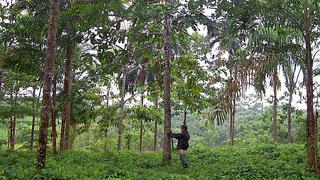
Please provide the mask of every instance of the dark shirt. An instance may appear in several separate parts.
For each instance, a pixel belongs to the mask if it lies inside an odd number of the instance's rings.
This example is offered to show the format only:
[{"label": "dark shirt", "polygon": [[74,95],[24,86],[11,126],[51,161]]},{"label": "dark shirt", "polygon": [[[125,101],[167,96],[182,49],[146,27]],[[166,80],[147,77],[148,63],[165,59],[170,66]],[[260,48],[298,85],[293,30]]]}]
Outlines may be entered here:
[{"label": "dark shirt", "polygon": [[187,150],[189,146],[189,143],[188,142],[190,138],[190,136],[188,132],[184,133],[176,133],[178,134],[172,133],[171,137],[172,136],[174,138],[178,139],[177,149],[180,150],[180,149],[185,150]]}]

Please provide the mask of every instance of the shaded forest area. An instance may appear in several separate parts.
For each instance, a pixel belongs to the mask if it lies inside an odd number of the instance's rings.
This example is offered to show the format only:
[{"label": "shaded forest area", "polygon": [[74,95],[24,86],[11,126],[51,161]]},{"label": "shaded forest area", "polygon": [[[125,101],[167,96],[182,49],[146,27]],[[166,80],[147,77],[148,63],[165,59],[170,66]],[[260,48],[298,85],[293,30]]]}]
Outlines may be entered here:
[{"label": "shaded forest area", "polygon": [[[320,90],[319,40],[320,36],[320,2],[316,0],[149,0],[1,0],[0,12],[0,179],[81,179],[85,178],[100,179],[118,178],[123,179],[208,179],[315,178],[319,175],[317,146],[318,138],[318,117]],[[179,131],[182,124],[187,125],[191,138],[188,153],[190,168],[183,169],[176,154],[176,142],[168,134]]]}]

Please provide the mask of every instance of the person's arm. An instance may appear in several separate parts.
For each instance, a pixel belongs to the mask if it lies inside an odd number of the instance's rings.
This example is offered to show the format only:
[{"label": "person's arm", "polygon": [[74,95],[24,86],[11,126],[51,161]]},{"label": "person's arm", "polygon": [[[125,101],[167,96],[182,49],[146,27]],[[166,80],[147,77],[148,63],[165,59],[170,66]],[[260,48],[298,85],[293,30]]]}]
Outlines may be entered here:
[{"label": "person's arm", "polygon": [[182,137],[184,136],[180,133],[173,133],[172,132],[171,137],[178,139],[184,138]]}]

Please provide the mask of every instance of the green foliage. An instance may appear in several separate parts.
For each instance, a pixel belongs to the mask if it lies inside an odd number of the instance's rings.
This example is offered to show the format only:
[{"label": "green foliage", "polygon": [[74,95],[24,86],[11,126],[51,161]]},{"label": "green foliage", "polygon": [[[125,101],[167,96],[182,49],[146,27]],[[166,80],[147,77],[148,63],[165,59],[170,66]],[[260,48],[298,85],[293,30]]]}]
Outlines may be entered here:
[{"label": "green foliage", "polygon": [[247,147],[225,148],[220,148],[210,149],[202,147],[195,147],[191,149],[188,155],[190,163],[190,169],[184,169],[180,163],[179,157],[174,153],[172,163],[165,165],[161,163],[161,153],[152,153],[138,154],[127,151],[115,152],[117,151],[108,151],[100,152],[89,150],[79,150],[66,152],[55,160],[49,157],[46,168],[40,172],[35,171],[35,156],[36,152],[17,150],[19,151],[0,150],[0,178],[5,179],[85,179],[151,179],[229,179],[272,179],[276,178],[285,179],[317,179],[310,172],[305,170],[306,161],[304,157],[305,151],[303,145],[280,145],[276,146],[268,145],[262,145]]}]

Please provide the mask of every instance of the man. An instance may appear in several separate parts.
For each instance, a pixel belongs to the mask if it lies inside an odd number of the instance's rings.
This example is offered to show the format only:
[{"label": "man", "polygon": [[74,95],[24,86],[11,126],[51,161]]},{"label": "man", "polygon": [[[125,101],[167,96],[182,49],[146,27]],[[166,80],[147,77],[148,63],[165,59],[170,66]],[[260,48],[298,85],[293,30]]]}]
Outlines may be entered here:
[{"label": "man", "polygon": [[182,125],[181,128],[181,133],[170,133],[169,135],[174,138],[176,138],[178,140],[177,147],[177,151],[180,156],[180,159],[184,168],[188,168],[187,152],[188,146],[189,148],[189,144],[188,142],[190,138],[190,136],[187,130],[188,129],[186,125]]}]

